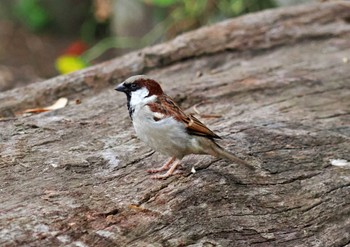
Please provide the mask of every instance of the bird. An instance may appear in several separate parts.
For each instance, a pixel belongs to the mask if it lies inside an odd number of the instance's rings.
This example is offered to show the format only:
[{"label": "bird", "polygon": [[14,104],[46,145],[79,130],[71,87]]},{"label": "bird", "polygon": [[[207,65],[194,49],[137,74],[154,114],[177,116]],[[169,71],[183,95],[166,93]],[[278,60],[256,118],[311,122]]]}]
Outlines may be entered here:
[{"label": "bird", "polygon": [[[176,104],[172,98],[165,94],[158,81],[145,75],[136,75],[130,77],[115,87],[115,90],[126,94],[127,100],[127,106],[132,123],[138,138],[149,146],[155,151],[159,152],[169,158],[161,168],[148,170],[149,173],[158,173],[151,178],[158,179],[165,179],[173,175],[176,169],[184,156],[192,154],[205,154],[224,159],[252,168],[252,166],[232,153],[217,144],[216,140],[221,138],[200,121],[192,114],[187,114]],[[164,171],[165,173],[159,174]]]}]

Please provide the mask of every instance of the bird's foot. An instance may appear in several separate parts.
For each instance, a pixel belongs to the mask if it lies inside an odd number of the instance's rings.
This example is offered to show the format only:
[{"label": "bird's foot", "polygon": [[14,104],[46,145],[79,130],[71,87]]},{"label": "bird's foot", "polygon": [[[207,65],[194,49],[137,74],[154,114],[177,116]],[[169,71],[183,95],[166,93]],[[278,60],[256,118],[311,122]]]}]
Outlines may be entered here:
[{"label": "bird's foot", "polygon": [[158,173],[164,171],[169,170],[170,165],[177,159],[174,157],[171,158],[161,167],[157,169],[150,169],[146,171],[149,173]]},{"label": "bird's foot", "polygon": [[175,174],[181,173],[180,171],[176,171],[176,167],[179,165],[180,161],[178,160],[175,162],[174,162],[170,169],[165,173],[164,174],[154,175],[150,177],[153,179],[165,179]]}]

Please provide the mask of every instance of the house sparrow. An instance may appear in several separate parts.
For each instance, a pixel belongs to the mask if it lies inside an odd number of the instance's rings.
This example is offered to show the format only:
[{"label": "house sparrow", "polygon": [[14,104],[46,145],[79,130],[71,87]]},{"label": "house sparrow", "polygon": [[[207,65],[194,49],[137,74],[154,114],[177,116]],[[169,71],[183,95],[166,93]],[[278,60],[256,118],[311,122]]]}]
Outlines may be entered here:
[{"label": "house sparrow", "polygon": [[115,90],[126,93],[127,99],[127,105],[132,122],[138,138],[160,153],[172,157],[160,168],[147,171],[151,173],[156,173],[167,170],[164,174],[152,176],[152,178],[161,179],[166,178],[172,175],[183,157],[190,154],[208,154],[213,156],[230,160],[236,163],[251,166],[244,161],[219,146],[215,141],[219,136],[212,131],[191,114],[187,114],[168,96],[163,91],[158,82],[144,75],[137,75],[129,78],[115,88]]}]

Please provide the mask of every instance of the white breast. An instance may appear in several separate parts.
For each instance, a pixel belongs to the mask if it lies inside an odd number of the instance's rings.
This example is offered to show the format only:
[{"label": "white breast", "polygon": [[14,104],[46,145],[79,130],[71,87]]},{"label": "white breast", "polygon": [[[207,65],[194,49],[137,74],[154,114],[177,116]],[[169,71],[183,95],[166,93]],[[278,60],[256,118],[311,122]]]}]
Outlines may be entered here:
[{"label": "white breast", "polygon": [[[138,99],[134,99],[132,94],[130,104],[134,109],[133,116],[132,114],[134,128],[139,139],[140,139],[148,145],[154,150],[169,156],[173,156],[180,158],[200,148],[197,142],[196,138],[192,137],[186,132],[184,124],[177,121],[173,117],[164,118],[158,121],[154,121],[154,117],[160,117],[158,113],[153,113],[146,104],[155,101],[156,96],[147,97],[142,100]],[[136,95],[145,95],[145,92],[141,92]]]}]

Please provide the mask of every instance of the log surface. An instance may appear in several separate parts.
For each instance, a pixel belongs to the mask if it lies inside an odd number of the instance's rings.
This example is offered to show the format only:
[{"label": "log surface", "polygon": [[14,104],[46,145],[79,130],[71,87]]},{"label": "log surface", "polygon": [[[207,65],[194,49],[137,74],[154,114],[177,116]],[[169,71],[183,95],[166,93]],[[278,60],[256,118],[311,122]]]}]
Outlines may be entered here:
[{"label": "log surface", "polygon": [[[307,5],[266,11],[229,20],[184,34],[169,42],[146,48],[78,72],[0,94],[0,246],[345,246],[350,244],[350,164],[340,167],[331,165],[330,160],[339,159],[350,160],[350,6],[346,1]],[[148,148],[136,138],[127,112],[125,96],[113,90],[115,84],[131,75],[144,73],[161,81],[164,90],[188,112],[200,112],[199,118],[223,138],[222,145],[258,168],[254,172],[235,164],[208,156],[187,156],[183,162],[184,173],[165,180],[152,180],[145,170],[159,166],[166,158]],[[70,104],[62,109],[30,116],[17,114],[30,107],[50,105],[59,97],[70,98]],[[193,166],[197,172],[190,173]],[[82,104],[74,103],[78,98]],[[205,117],[215,114],[215,118]]]}]

